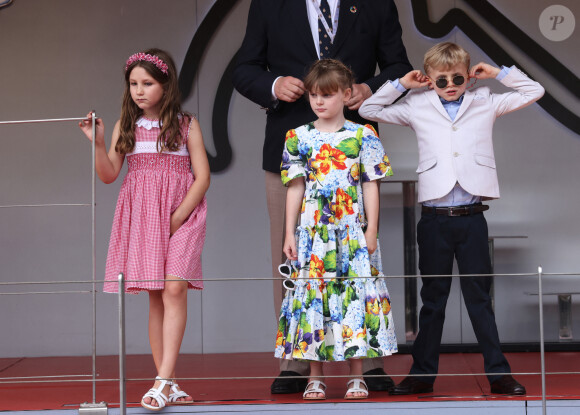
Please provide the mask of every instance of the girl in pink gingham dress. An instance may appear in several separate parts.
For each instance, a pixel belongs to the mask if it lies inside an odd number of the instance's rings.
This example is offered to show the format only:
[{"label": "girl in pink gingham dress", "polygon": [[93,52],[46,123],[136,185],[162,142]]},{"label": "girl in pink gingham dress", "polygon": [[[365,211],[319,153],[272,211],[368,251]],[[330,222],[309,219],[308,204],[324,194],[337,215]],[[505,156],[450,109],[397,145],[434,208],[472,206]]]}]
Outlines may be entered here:
[{"label": "girl in pink gingham dress", "polygon": [[[125,292],[130,293],[149,292],[149,336],[152,352],[158,375],[153,386],[143,397],[140,405],[151,410],[159,410],[167,404],[184,404],[193,402],[192,397],[180,389],[175,380],[175,367],[186,324],[188,289],[202,289],[201,254],[205,237],[207,209],[205,195],[210,183],[209,166],[199,124],[195,118],[181,111],[175,66],[167,53],[155,48],[132,55],[127,62],[125,69],[126,84],[120,119],[114,128],[110,150],[106,152],[103,121],[97,118],[95,141],[97,174],[104,183],[112,183],[118,176],[126,156],[128,171],[121,187],[113,221],[106,267],[104,292],[118,292],[118,274],[123,273],[125,277]],[[92,141],[91,113],[79,126]]]}]

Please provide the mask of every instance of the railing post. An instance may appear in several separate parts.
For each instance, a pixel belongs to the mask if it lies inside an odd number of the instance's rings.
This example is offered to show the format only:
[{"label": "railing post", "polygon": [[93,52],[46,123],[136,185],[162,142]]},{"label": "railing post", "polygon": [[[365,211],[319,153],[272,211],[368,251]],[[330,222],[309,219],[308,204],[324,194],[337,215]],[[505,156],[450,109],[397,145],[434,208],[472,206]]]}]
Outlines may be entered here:
[{"label": "railing post", "polygon": [[93,403],[96,403],[96,348],[97,326],[97,320],[96,316],[97,312],[96,295],[96,244],[95,237],[96,233],[95,220],[96,192],[95,161],[95,149],[96,119],[96,115],[95,111],[92,111],[92,132],[93,136],[92,145],[92,165],[91,208],[91,237],[92,259],[92,308],[92,323],[93,327],[92,336],[92,364],[93,378],[92,393]]},{"label": "railing post", "polygon": [[125,378],[125,313],[124,276],[121,272],[118,277],[119,285],[118,283],[119,306],[119,381],[120,415],[125,415],[126,411],[126,401]]},{"label": "railing post", "polygon": [[541,368],[541,377],[542,399],[542,411],[543,415],[546,415],[547,408],[546,407],[546,377],[545,366],[544,333],[543,308],[542,276],[542,269],[541,265],[538,269],[538,281],[539,313],[540,335],[540,346]]}]

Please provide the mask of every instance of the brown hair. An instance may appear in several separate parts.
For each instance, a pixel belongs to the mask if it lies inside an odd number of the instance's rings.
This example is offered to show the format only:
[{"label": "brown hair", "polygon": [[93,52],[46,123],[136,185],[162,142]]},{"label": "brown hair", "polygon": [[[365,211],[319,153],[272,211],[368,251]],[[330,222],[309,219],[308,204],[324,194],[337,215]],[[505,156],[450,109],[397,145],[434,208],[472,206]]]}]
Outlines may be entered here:
[{"label": "brown hair", "polygon": [[470,56],[468,52],[460,46],[451,42],[443,42],[435,45],[426,52],[424,58],[424,69],[426,74],[433,69],[439,69],[446,70],[458,64],[465,64],[468,70],[470,66]]},{"label": "brown hair", "polygon": [[354,74],[348,67],[338,60],[330,59],[321,59],[313,63],[303,81],[305,88],[308,92],[312,92],[317,89],[322,93],[334,93],[340,89],[344,91],[352,87],[354,83]]},{"label": "brown hair", "polygon": [[[180,93],[178,87],[176,67],[173,60],[168,53],[162,50],[153,48],[142,52],[157,57],[167,64],[167,74],[163,73],[154,63],[144,60],[133,61],[125,70],[125,89],[123,95],[120,122],[120,135],[115,147],[116,151],[123,154],[131,152],[135,144],[135,124],[137,120],[144,112],[136,105],[131,96],[129,79],[132,71],[135,67],[140,67],[146,70],[148,74],[161,84],[165,92],[161,100],[161,106],[159,118],[161,130],[157,140],[157,148],[159,152],[166,151],[176,151],[184,140],[180,127],[180,121],[178,115],[182,114]],[[190,115],[185,113],[186,118],[190,120]]]}]

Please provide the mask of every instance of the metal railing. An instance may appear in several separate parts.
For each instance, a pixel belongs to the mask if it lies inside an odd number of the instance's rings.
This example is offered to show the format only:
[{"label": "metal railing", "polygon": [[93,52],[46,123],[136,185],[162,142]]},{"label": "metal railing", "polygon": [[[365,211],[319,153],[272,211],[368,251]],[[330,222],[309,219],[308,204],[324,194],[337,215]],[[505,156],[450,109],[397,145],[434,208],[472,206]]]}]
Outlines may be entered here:
[{"label": "metal railing", "polygon": [[[96,118],[96,111],[92,111],[92,133],[93,139],[91,142],[91,203],[63,204],[9,205],[0,206],[0,208],[44,207],[62,207],[67,206],[82,207],[91,206],[91,212],[91,279],[92,290],[88,292],[92,294],[92,380],[93,384],[92,399],[94,405],[96,402],[96,314],[97,310],[96,299],[96,230],[95,226],[96,212],[96,185],[95,152]],[[30,120],[0,121],[0,125],[28,124],[61,122],[80,121],[86,120],[86,117],[73,117],[69,118],[40,119]],[[87,293],[86,291],[81,293]]]},{"label": "metal railing", "polygon": [[[61,382],[64,377],[68,382],[93,382],[93,404],[96,404],[96,382],[119,382],[119,400],[120,414],[126,414],[126,382],[151,380],[148,378],[127,378],[126,373],[125,316],[125,282],[123,274],[119,274],[118,281],[119,365],[119,378],[97,379],[95,365],[91,375],[70,375],[26,377],[10,377],[0,378],[0,384],[15,383],[27,384],[32,383],[54,383]],[[572,275],[579,275],[580,273],[544,273],[540,266],[537,273],[485,274],[452,275],[459,278],[466,277],[476,277],[480,276],[537,278],[538,284],[538,302],[540,342],[540,371],[501,373],[456,373],[412,375],[406,374],[398,375],[390,374],[391,377],[421,376],[453,377],[500,375],[541,376],[542,406],[543,414],[545,415],[547,410],[546,381],[546,375],[579,375],[580,372],[569,371],[565,372],[547,372],[545,361],[545,346],[543,304],[543,282],[545,277]],[[175,380],[202,380],[206,381],[227,380],[248,380],[273,379],[277,376],[225,376],[223,377],[182,377]],[[24,286],[36,284],[87,284],[104,283],[104,281],[56,281],[52,282],[1,282],[0,286]],[[205,278],[203,282],[234,281],[280,281],[280,278],[242,277]],[[34,291],[13,293],[0,292],[0,296],[5,295],[23,295],[68,293],[95,294],[95,290],[90,291],[63,291],[41,292]],[[409,275],[392,275],[390,276],[359,276],[353,278],[379,278],[392,279],[409,278]],[[445,277],[449,275],[431,275],[427,276],[415,275],[414,278],[428,278]],[[325,375],[329,378],[345,378],[349,375]],[[83,377],[91,377],[91,379],[78,379]],[[131,282],[142,282],[136,279]]]},{"label": "metal railing", "polygon": [[[92,373],[88,375],[70,375],[27,377],[8,377],[0,378],[0,384],[15,383],[46,383],[61,382],[64,377],[71,382],[92,382],[92,401],[96,406],[96,382],[119,382],[119,393],[120,413],[124,415],[126,411],[126,382],[148,380],[139,378],[126,378],[125,314],[125,284],[124,277],[121,273],[118,278],[119,344],[119,378],[107,379],[97,379],[96,364],[96,316],[97,310],[96,295],[97,291],[96,284],[105,282],[96,280],[95,253],[95,210],[96,202],[95,187],[96,183],[95,166],[95,139],[92,143],[92,170],[91,203],[66,204],[4,205],[0,208],[11,208],[59,206],[91,206],[91,221],[92,281],[13,282],[0,282],[0,287],[9,286],[47,285],[68,284],[87,284],[91,285],[92,290],[7,292],[0,292],[0,296],[9,295],[62,294],[92,294]],[[502,277],[537,277],[538,283],[538,298],[541,372],[513,372],[508,374],[517,375],[541,375],[542,403],[542,412],[546,415],[546,375],[580,374],[580,372],[546,372],[545,363],[545,348],[543,306],[543,277],[548,276],[576,275],[580,273],[545,273],[540,266],[537,273],[488,274],[452,275],[459,277],[489,276]],[[195,377],[179,378],[176,380],[245,380],[274,379],[276,376],[248,376],[246,377]],[[0,121],[0,125],[51,122],[81,121],[87,118],[68,118],[37,120],[9,121]],[[280,279],[271,277],[263,278],[257,277],[231,278],[224,277],[220,278],[205,278],[203,282],[232,281],[236,280],[251,281],[280,281]],[[445,277],[449,275],[432,275],[428,276],[412,275],[370,277],[360,276],[354,278],[383,278],[392,279],[403,278],[406,282],[411,278],[424,278]],[[430,374],[438,377],[455,376],[472,376],[489,375],[489,373],[450,374]],[[94,138],[96,133],[95,128],[96,113],[92,111],[92,132]],[[403,375],[389,375],[393,377],[414,376],[407,374]],[[325,377],[347,377],[347,375],[334,375]],[[498,375],[503,375],[509,373],[492,373]],[[430,376],[428,373],[420,376]],[[86,377],[92,379],[78,379]]]}]

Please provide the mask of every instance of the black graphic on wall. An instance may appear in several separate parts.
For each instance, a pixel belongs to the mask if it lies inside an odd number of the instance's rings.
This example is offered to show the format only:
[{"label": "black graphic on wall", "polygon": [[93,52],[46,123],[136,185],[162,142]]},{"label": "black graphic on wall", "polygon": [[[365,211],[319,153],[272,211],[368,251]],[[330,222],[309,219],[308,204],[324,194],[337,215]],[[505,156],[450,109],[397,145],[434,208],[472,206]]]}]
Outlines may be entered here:
[{"label": "black graphic on wall", "polygon": [[[520,48],[536,65],[552,75],[555,80],[560,83],[576,97],[580,97],[580,82],[577,76],[494,7],[486,0],[464,0],[469,6],[500,33]],[[432,22],[429,18],[428,0],[411,0],[415,25],[421,34],[436,39],[447,36],[456,26],[464,33],[495,62],[508,66],[515,65],[527,72],[527,68],[505,51],[490,35],[463,11],[457,8],[450,9],[438,22]],[[192,39],[180,72],[179,85],[183,99],[189,97],[192,91],[201,60],[212,37],[217,31],[222,22],[239,0],[217,0],[211,8]],[[229,142],[228,121],[228,114],[233,88],[231,80],[235,59],[234,55],[224,71],[217,90],[212,113],[212,131],[216,154],[208,154],[211,172],[223,171],[230,165],[232,158],[232,150]],[[538,103],[553,117],[572,131],[580,135],[580,118],[568,109],[547,92]]]},{"label": "black graphic on wall", "polygon": [[[201,60],[207,46],[224,18],[231,10],[238,0],[217,0],[211,8],[193,37],[185,57],[179,76],[179,87],[183,100],[190,96],[192,91]],[[235,62],[235,55],[231,60],[223,74],[217,89],[212,114],[212,133],[216,152],[215,156],[208,153],[211,173],[225,170],[230,164],[232,159],[232,150],[229,142],[228,121],[229,106],[233,92],[232,73]]]}]

